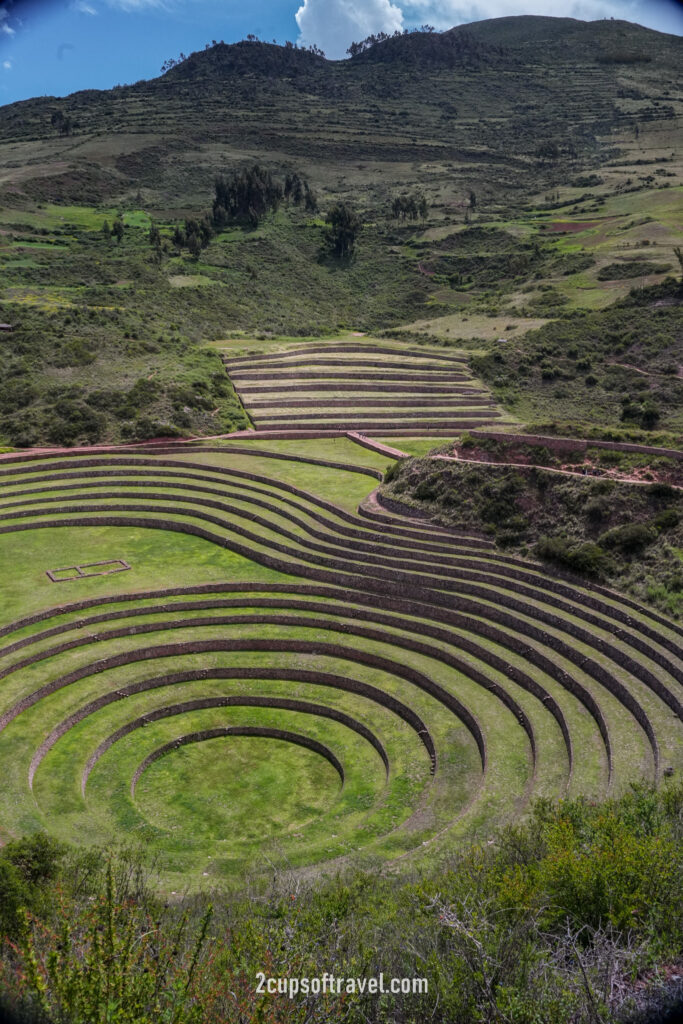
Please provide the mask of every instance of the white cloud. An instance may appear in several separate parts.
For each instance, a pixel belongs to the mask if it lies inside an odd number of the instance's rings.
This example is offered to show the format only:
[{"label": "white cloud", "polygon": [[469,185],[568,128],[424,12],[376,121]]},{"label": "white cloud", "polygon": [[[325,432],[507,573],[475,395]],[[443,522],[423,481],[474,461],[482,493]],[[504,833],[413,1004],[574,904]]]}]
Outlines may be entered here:
[{"label": "white cloud", "polygon": [[405,17],[411,21],[427,21],[440,29],[446,29],[459,24],[493,18],[524,14],[575,18],[585,20],[590,20],[606,17],[615,17],[628,20],[634,5],[621,0],[565,0],[559,4],[557,0],[527,0],[523,3],[518,0],[474,0],[470,4],[459,0],[405,0],[403,7]]},{"label": "white cloud", "polygon": [[129,12],[140,11],[149,8],[164,8],[168,6],[165,0],[107,0],[108,4],[113,7]]},{"label": "white cloud", "polygon": [[12,61],[8,60],[4,60],[2,65],[4,70],[11,70],[13,65],[12,66]]},{"label": "white cloud", "polygon": [[94,16],[98,14],[97,10],[84,0],[76,0],[73,6],[75,10],[83,14]]},{"label": "white cloud", "polygon": [[329,59],[338,59],[344,57],[351,42],[361,40],[380,31],[391,33],[403,27],[403,13],[400,7],[395,5],[389,0],[303,0],[303,4],[295,14],[300,33],[300,41],[305,45],[315,44],[324,50]]},{"label": "white cloud", "polygon": [[11,36],[15,36],[15,31],[12,27],[5,23],[0,24],[0,32],[6,35]]}]

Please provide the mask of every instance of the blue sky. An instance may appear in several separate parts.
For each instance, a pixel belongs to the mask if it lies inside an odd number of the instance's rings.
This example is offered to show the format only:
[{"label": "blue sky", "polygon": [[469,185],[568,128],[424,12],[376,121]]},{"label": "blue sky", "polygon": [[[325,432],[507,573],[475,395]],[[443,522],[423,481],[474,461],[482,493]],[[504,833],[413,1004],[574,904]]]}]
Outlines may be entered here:
[{"label": "blue sky", "polygon": [[253,33],[266,40],[316,43],[333,59],[342,58],[349,43],[378,31],[391,31],[428,22],[440,29],[485,18],[519,14],[541,14],[591,19],[614,16],[683,36],[683,4],[668,0],[455,0],[247,0],[114,0],[0,0],[0,104],[41,95],[62,96],[79,89],[104,88],[157,76],[164,59],[199,49],[214,39],[233,42]]}]

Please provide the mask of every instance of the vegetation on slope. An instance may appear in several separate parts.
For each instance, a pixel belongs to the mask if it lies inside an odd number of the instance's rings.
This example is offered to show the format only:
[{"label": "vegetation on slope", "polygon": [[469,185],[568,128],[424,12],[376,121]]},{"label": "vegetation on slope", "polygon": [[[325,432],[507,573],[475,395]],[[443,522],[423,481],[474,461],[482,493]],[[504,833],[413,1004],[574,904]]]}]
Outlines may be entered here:
[{"label": "vegetation on slope", "polygon": [[[20,346],[31,333],[31,370],[11,356],[14,338],[3,339],[3,370],[14,379],[9,397],[0,396],[0,440],[16,444],[112,440],[140,436],[153,425],[167,432],[217,433],[246,424],[245,417],[206,364],[198,375],[207,387],[204,406],[173,396],[189,383],[177,346],[214,340],[236,330],[307,336],[347,329],[390,329],[429,316],[509,315],[519,328],[526,317],[557,318],[569,331],[577,326],[566,314],[584,300],[583,277],[591,279],[587,301],[609,302],[622,272],[649,270],[649,281],[671,262],[663,201],[679,172],[669,144],[677,125],[679,40],[623,23],[516,18],[486,22],[448,33],[418,32],[373,43],[347,62],[327,62],[319,53],[249,40],[231,47],[218,43],[173,65],[160,78],[103,92],[87,90],[61,100],[42,98],[0,108],[0,136],[9,143],[0,198],[3,319],[17,325]],[[622,243],[631,245],[628,218],[645,199],[661,223],[656,256],[629,248],[629,257],[564,238],[550,219],[621,205],[618,216],[606,217]],[[217,179],[238,184],[257,161],[267,182],[285,182],[282,204],[267,202],[256,216],[224,194],[226,217],[208,219]],[[125,394],[152,373],[164,392],[131,418],[100,406],[91,417],[89,373],[73,363],[94,355],[99,389]],[[562,380],[521,375],[500,396],[516,415],[529,419],[542,414],[548,399],[563,408]],[[608,395],[581,383],[565,411],[578,421],[578,404],[593,404],[596,418],[618,419],[620,411]],[[144,340],[144,360],[120,344],[125,331]],[[642,311],[642,330],[649,332],[659,311]],[[635,420],[655,414],[635,401],[630,410]],[[296,178],[304,192],[287,197],[286,181]],[[118,315],[126,323],[110,327],[96,321]]]},{"label": "vegetation on slope", "polygon": [[221,433],[248,427],[248,420],[215,353],[199,349],[161,316],[134,308],[69,306],[49,312],[25,307],[20,311],[11,334],[0,336],[0,435],[16,446],[93,444],[104,441],[130,441],[161,437]]},{"label": "vegetation on slope", "polygon": [[498,343],[484,355],[473,357],[471,367],[491,385],[499,399],[528,421],[555,420],[554,433],[562,433],[569,421],[574,424],[570,432],[584,436],[586,428],[624,426],[650,430],[662,428],[680,432],[683,427],[683,380],[680,375],[680,355],[683,342],[683,306],[680,282],[670,277],[659,286],[633,290],[628,297],[606,309],[594,312],[578,311],[555,320],[513,342]]},{"label": "vegetation on slope", "polygon": [[678,616],[683,609],[683,491],[664,483],[632,484],[614,480],[574,477],[531,467],[514,467],[437,461],[429,458],[403,460],[388,472],[383,492],[435,516],[437,522],[483,530],[503,547],[530,554],[588,578],[609,582]]},{"label": "vegetation on slope", "polygon": [[[243,327],[307,337],[351,326],[369,330],[396,316],[411,319],[424,301],[424,286],[396,262],[380,232],[369,236],[350,265],[330,254],[324,222],[293,204],[273,215],[264,227],[255,230],[236,228],[210,238],[200,254],[190,255],[172,222],[150,229],[150,218],[139,210],[124,216],[122,239],[116,243],[103,228],[115,222],[111,212],[81,208],[51,207],[57,223],[47,228],[18,227],[3,247],[5,286],[0,317],[14,327],[13,332],[0,334],[0,437],[16,446],[81,443],[189,433],[217,434],[249,425],[216,353],[200,352],[197,344]],[[78,412],[63,402],[78,403]]]},{"label": "vegetation on slope", "polygon": [[[662,1009],[678,990],[668,979],[683,954],[682,787],[669,784],[656,793],[643,787],[603,804],[538,802],[528,824],[506,828],[486,844],[456,852],[424,874],[400,878],[355,872],[312,886],[292,876],[276,876],[267,889],[257,887],[244,896],[212,895],[213,917],[205,897],[163,903],[152,891],[153,879],[135,856],[77,851],[40,836],[7,844],[0,853],[1,933],[0,992],[5,1004],[38,1020],[155,1024],[160,1020],[230,1024],[253,1020],[273,1023],[418,1021],[526,1024],[572,1020],[576,1023],[632,1021],[639,1011]],[[322,978],[325,973],[345,980],[343,993],[258,993],[259,972],[278,979]],[[427,979],[426,994],[347,993],[346,979],[379,977]]]}]

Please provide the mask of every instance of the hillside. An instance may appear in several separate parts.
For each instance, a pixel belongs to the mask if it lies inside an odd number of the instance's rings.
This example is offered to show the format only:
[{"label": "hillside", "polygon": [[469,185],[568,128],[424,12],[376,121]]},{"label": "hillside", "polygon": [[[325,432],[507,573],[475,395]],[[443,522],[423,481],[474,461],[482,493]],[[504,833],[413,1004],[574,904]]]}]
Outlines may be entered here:
[{"label": "hillside", "polygon": [[[126,189],[155,182],[154,198],[185,198],[177,175],[191,160],[208,174],[221,167],[221,152],[270,154],[275,161],[304,159],[308,167],[320,166],[319,176],[328,179],[340,162],[376,161],[393,165],[388,184],[401,184],[415,161],[436,161],[429,178],[460,177],[471,169],[501,197],[520,188],[539,141],[556,136],[582,160],[601,148],[596,137],[631,128],[638,121],[666,122],[681,113],[677,74],[682,48],[680,39],[621,22],[580,22],[564,19],[521,17],[482,22],[440,34],[416,33],[373,46],[350,61],[330,62],[308,52],[256,42],[216,46],[193,55],[157,79],[104,92],[84,91],[62,100],[46,98],[16,104],[0,109],[0,135],[4,141],[34,143],[32,157],[51,154],[63,165],[56,177],[37,162],[28,175],[34,180],[47,172],[56,199],[69,166],[97,168],[100,200],[125,194]],[[58,139],[49,119],[58,108],[78,126],[73,139]],[[546,169],[534,177],[541,185],[557,178]],[[97,145],[102,136],[117,139],[116,147]]]},{"label": "hillside", "polygon": [[[623,299],[634,285],[656,285],[677,269],[674,253],[682,166],[676,150],[683,98],[677,75],[682,40],[621,22],[520,17],[476,23],[444,33],[414,33],[370,46],[349,61],[331,62],[312,52],[257,42],[217,45],[188,57],[155,80],[58,99],[42,98],[0,108],[0,259],[3,272],[0,315],[14,327],[13,337],[0,338],[3,390],[0,399],[0,438],[13,444],[78,443],[193,432],[215,434],[248,425],[212,351],[199,358],[195,346],[245,333],[287,338],[406,328],[407,336],[481,352],[485,361],[474,364],[512,415],[532,421],[546,418],[548,386],[518,374],[519,386],[498,388],[484,355],[498,337],[516,331],[518,364],[534,359],[524,331]],[[210,213],[215,178],[258,160],[280,180],[298,173],[316,195],[311,211],[288,200],[254,227],[223,229],[194,255],[174,241],[176,226]],[[342,264],[326,250],[324,214],[339,200],[357,207],[364,226],[352,260]],[[562,408],[564,421],[587,421],[597,390],[587,388]],[[422,215],[392,213],[392,204],[404,197],[424,200]],[[661,412],[659,425],[678,430],[678,392]],[[115,240],[102,232],[119,219],[126,230]],[[676,310],[669,311],[670,337],[677,344]],[[160,231],[160,245],[149,246],[152,224]],[[622,360],[641,368],[637,352]],[[610,400],[595,405],[603,417]]]}]

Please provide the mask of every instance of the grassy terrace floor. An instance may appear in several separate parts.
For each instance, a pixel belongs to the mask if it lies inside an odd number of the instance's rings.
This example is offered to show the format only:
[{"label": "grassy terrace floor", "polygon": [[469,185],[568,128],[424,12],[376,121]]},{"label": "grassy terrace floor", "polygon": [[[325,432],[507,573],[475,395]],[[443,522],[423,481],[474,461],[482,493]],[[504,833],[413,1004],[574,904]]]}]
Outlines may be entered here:
[{"label": "grassy terrace floor", "polygon": [[[496,824],[519,817],[533,796],[617,793],[637,778],[652,778],[668,765],[681,766],[680,728],[683,694],[680,626],[614,593],[549,575],[541,566],[500,553],[484,538],[393,514],[368,498],[387,459],[341,438],[316,442],[310,457],[305,441],[248,441],[244,455],[211,443],[108,455],[96,452],[0,462],[0,560],[13,568],[0,582],[0,760],[6,780],[0,800],[3,839],[42,827],[61,837],[103,843],[125,836],[155,846],[167,886],[231,881],[270,862],[308,871],[351,858],[367,863],[419,857],[461,837],[486,836]],[[52,584],[45,571],[121,558],[132,568],[115,574]]]}]

